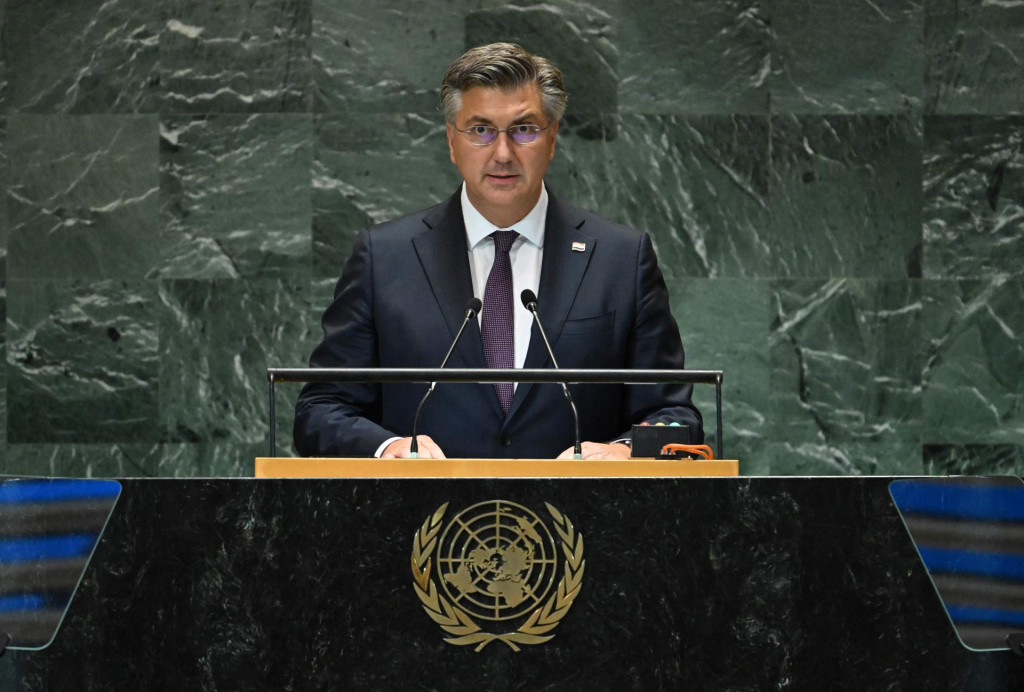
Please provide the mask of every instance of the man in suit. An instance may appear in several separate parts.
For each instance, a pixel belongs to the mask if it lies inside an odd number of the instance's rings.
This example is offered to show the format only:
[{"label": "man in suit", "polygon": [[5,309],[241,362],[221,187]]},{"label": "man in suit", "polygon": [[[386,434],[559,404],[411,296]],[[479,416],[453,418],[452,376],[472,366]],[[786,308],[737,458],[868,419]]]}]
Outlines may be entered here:
[{"label": "man in suit", "polygon": [[[500,43],[471,49],[450,67],[441,89],[451,159],[465,180],[460,190],[433,208],[360,232],[323,320],[324,338],[310,358],[311,367],[438,367],[462,322],[467,303],[474,296],[484,297],[480,321],[471,320],[447,367],[552,367],[544,343],[518,295],[527,287],[537,294],[540,317],[561,368],[683,369],[685,355],[650,238],[567,204],[544,186],[544,175],[555,152],[556,134],[567,100],[560,71],[545,59],[530,54],[517,45]],[[424,409],[418,428],[419,456],[542,458],[571,456],[575,429],[559,384],[440,384]],[[413,417],[426,386],[419,384],[317,384],[304,386],[296,408],[295,443],[302,455],[409,457]],[[678,422],[689,426],[691,442],[703,441],[702,420],[691,400],[691,386],[613,385],[572,385],[579,414],[584,458],[628,458],[630,425],[640,422]]]}]

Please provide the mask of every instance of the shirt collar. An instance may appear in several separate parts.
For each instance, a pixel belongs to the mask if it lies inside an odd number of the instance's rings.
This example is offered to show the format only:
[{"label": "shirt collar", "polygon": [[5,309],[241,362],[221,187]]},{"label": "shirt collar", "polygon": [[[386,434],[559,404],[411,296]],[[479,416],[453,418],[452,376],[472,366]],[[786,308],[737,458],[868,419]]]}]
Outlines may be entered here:
[{"label": "shirt collar", "polygon": [[[537,203],[525,217],[508,228],[517,232],[528,241],[540,248],[543,247],[546,217],[549,197],[546,191],[546,186],[542,185],[542,191]],[[497,228],[483,217],[470,201],[466,189],[464,182],[461,193],[461,205],[469,248],[473,249],[483,240],[496,230],[507,230]]]}]

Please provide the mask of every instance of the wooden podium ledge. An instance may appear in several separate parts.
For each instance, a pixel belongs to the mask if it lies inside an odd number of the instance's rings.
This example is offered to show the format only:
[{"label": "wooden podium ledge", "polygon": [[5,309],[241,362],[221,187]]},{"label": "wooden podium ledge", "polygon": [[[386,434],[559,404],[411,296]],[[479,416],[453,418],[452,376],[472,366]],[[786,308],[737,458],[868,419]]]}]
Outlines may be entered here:
[{"label": "wooden podium ledge", "polygon": [[307,458],[259,457],[255,460],[255,478],[557,478],[653,478],[676,477],[725,477],[738,475],[738,460],[697,461],[693,460],[674,461],[643,459],[618,461],[604,460],[494,459],[393,459],[385,460],[370,458]]}]

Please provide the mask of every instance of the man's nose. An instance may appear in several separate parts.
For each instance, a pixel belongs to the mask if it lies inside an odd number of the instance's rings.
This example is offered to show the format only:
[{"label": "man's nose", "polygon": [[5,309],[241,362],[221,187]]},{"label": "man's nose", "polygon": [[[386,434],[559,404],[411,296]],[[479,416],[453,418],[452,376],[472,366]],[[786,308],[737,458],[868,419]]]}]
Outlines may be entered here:
[{"label": "man's nose", "polygon": [[496,141],[492,145],[494,149],[493,158],[498,161],[505,162],[514,159],[513,148],[515,145],[510,134],[506,131],[499,131]]}]

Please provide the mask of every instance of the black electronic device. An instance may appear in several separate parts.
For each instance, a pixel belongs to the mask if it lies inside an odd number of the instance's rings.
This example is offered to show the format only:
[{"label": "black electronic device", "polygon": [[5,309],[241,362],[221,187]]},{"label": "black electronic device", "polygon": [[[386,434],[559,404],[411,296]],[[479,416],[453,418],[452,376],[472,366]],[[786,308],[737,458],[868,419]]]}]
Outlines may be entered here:
[{"label": "black electronic device", "polygon": [[631,456],[635,458],[658,458],[666,444],[691,444],[689,426],[685,424],[669,424],[663,425],[637,424],[632,426],[632,451]]}]

